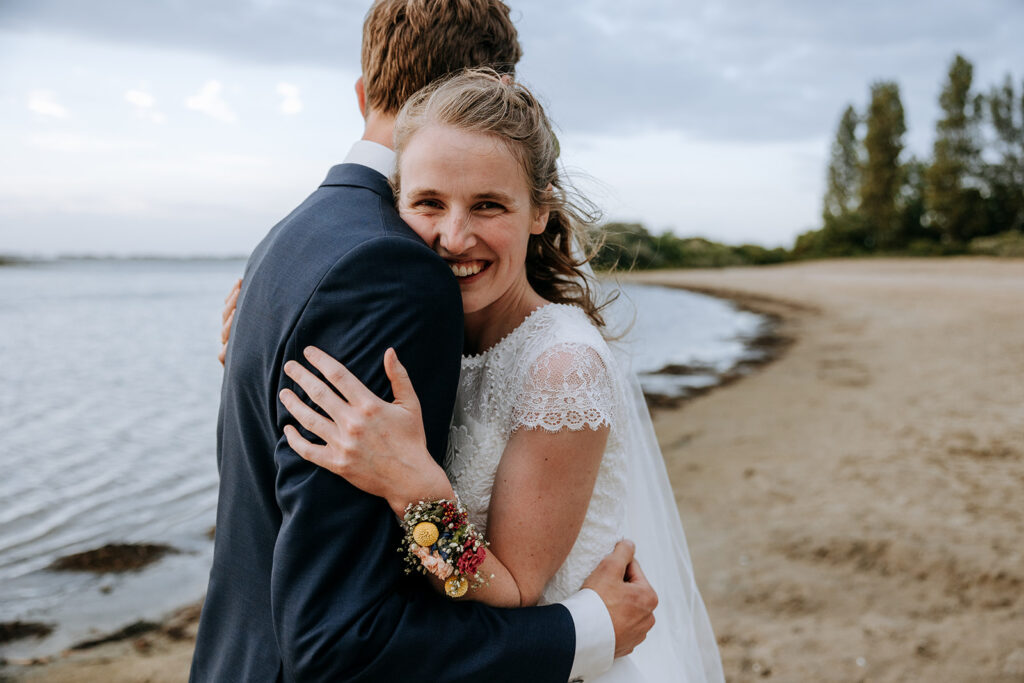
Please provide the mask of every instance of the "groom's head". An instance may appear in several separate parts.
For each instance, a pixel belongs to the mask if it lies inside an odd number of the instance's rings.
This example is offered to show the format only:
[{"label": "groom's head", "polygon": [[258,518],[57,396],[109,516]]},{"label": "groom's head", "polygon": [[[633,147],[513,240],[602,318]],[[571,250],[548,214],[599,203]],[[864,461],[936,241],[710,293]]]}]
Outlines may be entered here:
[{"label": "groom's head", "polygon": [[362,80],[361,107],[378,115],[393,117],[416,91],[442,76],[468,67],[489,66],[502,73],[512,73],[522,54],[515,28],[509,16],[509,8],[499,0],[377,0],[370,9],[364,23],[362,43]]}]

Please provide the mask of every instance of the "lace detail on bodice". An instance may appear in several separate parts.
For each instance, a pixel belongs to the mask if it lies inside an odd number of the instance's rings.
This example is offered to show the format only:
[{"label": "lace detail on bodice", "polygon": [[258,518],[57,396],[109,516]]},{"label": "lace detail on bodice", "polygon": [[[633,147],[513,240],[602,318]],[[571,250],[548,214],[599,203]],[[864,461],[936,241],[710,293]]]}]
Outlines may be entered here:
[{"label": "lace detail on bodice", "polygon": [[577,430],[610,426],[609,437],[584,523],[569,556],[543,591],[541,604],[556,602],[571,595],[622,535],[625,528],[623,502],[626,488],[624,450],[616,422],[620,398],[615,361],[605,341],[582,310],[571,305],[549,304],[533,312],[517,329],[481,355],[464,357],[445,470],[476,525],[485,531],[492,489],[497,468],[511,434],[518,429]]}]

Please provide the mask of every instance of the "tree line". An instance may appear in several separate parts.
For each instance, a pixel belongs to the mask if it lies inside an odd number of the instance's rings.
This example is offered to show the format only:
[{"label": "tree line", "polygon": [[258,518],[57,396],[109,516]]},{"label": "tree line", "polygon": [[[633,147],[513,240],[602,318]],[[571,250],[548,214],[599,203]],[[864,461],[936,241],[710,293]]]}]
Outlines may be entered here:
[{"label": "tree line", "polygon": [[853,255],[877,252],[936,254],[981,251],[997,234],[1010,245],[1019,241],[1024,223],[1024,85],[1018,94],[1008,73],[1002,84],[980,93],[975,89],[972,63],[958,53],[952,61],[939,98],[940,111],[930,159],[904,158],[905,118],[898,85],[892,81],[879,81],[871,86],[869,104],[863,113],[848,105],[840,119],[829,159],[821,229],[800,235],[793,249],[794,255]]},{"label": "tree line", "polygon": [[879,81],[870,86],[870,102],[862,112],[849,104],[841,115],[831,148],[820,228],[800,235],[791,249],[767,249],[754,245],[728,246],[697,238],[680,238],[668,232],[655,236],[638,224],[611,223],[603,227],[604,245],[595,260],[595,267],[699,267],[773,263],[794,259],[879,254],[932,255],[975,253],[1024,257],[1024,82],[1019,93],[1008,73],[1002,83],[982,92],[975,87],[973,65],[959,53],[952,61],[939,97],[940,112],[930,159],[905,155],[906,122],[897,82]]},{"label": "tree line", "polygon": [[621,269],[698,268],[777,263],[790,260],[792,254],[785,248],[768,249],[759,245],[747,244],[736,246],[721,244],[700,237],[681,238],[667,231],[659,235],[651,234],[641,223],[614,223],[603,224],[600,229],[600,249],[590,262],[596,270]]}]

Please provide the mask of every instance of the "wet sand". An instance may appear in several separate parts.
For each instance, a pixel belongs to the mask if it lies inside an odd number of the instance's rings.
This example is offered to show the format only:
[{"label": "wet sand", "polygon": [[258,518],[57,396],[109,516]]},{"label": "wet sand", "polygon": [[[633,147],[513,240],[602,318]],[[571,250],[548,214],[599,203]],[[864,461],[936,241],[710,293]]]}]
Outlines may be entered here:
[{"label": "wet sand", "polygon": [[[1024,363],[1024,261],[977,259],[828,261],[758,268],[638,273],[628,279],[705,291],[780,317],[779,335],[795,340],[778,359],[751,374],[673,408],[655,411],[655,422],[683,516],[698,577],[717,633],[729,681],[1024,681]],[[181,681],[187,679],[196,608],[182,610],[157,629],[32,666],[10,665],[0,669],[0,679],[62,681]]]}]

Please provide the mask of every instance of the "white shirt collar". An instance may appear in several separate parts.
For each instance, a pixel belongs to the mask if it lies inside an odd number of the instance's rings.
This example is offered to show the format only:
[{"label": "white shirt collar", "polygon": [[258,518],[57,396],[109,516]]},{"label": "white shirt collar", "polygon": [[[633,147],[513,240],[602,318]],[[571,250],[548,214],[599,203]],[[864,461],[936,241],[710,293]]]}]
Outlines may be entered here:
[{"label": "white shirt collar", "polygon": [[390,179],[394,169],[396,155],[393,150],[381,144],[366,140],[358,140],[352,146],[342,163],[353,163],[365,166],[380,173]]}]

